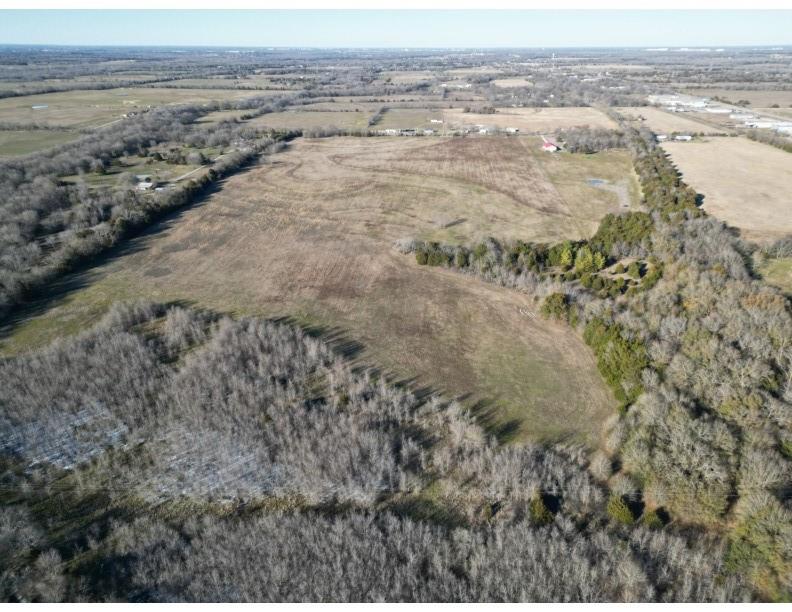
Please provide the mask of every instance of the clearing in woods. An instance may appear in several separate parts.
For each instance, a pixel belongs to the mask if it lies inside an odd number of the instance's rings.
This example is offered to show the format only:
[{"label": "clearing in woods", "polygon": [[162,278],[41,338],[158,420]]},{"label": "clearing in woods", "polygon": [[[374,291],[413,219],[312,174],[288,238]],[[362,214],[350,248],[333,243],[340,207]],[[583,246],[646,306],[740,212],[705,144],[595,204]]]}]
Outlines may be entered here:
[{"label": "clearing in woods", "polygon": [[593,356],[570,327],[541,319],[538,303],[529,296],[445,269],[418,266],[412,256],[402,255],[392,246],[397,239],[409,236],[470,242],[488,235],[543,240],[590,235],[603,213],[619,208],[616,195],[585,185],[585,176],[611,173],[605,178],[631,180],[627,154],[555,157],[539,152],[534,138],[350,138],[302,139],[260,165],[226,180],[221,190],[130,243],[108,262],[70,278],[76,288],[38,307],[5,338],[4,351],[14,352],[49,341],[51,336],[79,330],[117,299],[181,300],[223,312],[290,318],[363,343],[360,362],[380,365],[393,375],[463,398],[503,436],[547,440],[567,437],[593,444],[614,403],[597,372]]},{"label": "clearing in woods", "polygon": [[792,157],[785,151],[741,137],[714,137],[701,141],[664,143],[663,147],[671,156],[672,161],[682,173],[685,181],[704,196],[703,207],[707,212],[733,226],[738,228],[746,239],[762,243],[767,243],[792,232],[792,200],[789,195],[792,191]]}]

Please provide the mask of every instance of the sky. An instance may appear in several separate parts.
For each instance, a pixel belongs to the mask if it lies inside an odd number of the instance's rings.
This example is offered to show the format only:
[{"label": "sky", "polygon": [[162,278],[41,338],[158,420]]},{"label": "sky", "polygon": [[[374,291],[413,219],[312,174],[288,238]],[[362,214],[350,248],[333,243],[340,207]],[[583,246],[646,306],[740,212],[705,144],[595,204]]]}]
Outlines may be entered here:
[{"label": "sky", "polygon": [[792,45],[792,11],[752,11],[748,10],[692,11],[562,10],[505,11],[489,10],[431,11],[299,10],[227,11],[36,10],[0,10],[0,44],[204,46],[273,47],[481,47],[560,47],[757,46]]}]

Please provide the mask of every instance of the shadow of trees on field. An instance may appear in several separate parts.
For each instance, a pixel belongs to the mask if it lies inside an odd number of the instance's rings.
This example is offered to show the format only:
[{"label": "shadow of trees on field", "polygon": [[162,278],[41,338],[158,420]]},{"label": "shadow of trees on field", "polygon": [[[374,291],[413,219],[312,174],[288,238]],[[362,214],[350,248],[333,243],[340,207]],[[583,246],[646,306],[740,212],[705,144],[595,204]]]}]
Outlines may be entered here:
[{"label": "shadow of trees on field", "polygon": [[[147,226],[132,230],[115,245],[88,260],[78,263],[69,271],[37,291],[30,293],[26,300],[15,306],[0,321],[0,342],[9,337],[18,326],[28,320],[42,315],[61,304],[71,295],[87,287],[102,276],[105,267],[116,261],[145,250],[149,245],[151,240],[164,231],[172,229],[188,212],[206,205],[211,197],[222,189],[231,176],[219,180],[207,187],[191,202],[163,214]],[[254,164],[241,169],[232,176],[240,176],[254,169]]]}]

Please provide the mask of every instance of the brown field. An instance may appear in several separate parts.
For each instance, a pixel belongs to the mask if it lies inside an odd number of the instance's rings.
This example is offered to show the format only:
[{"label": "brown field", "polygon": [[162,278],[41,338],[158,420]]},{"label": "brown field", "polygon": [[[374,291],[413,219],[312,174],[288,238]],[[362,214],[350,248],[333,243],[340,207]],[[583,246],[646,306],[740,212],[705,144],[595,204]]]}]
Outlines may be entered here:
[{"label": "brown field", "polygon": [[305,110],[315,110],[335,112],[340,111],[368,111],[375,112],[384,106],[392,108],[428,109],[444,107],[448,108],[448,102],[444,102],[436,97],[426,97],[402,96],[404,97],[381,98],[385,101],[371,101],[372,98],[353,99],[343,98],[337,98],[333,101],[321,101],[299,106]]},{"label": "brown field", "polygon": [[341,112],[294,110],[288,110],[281,112],[264,114],[247,122],[252,125],[276,129],[298,129],[321,128],[357,129],[367,129],[368,121],[373,114],[372,112]]},{"label": "brown field", "polygon": [[452,126],[469,126],[482,125],[500,128],[515,127],[524,133],[551,133],[557,129],[586,125],[598,128],[615,128],[616,124],[604,114],[596,109],[588,107],[566,107],[564,108],[501,108],[494,114],[463,113],[461,109],[449,109],[444,111],[444,119]]},{"label": "brown field", "polygon": [[[184,103],[203,103],[215,100],[236,99],[267,94],[261,91],[194,89],[135,88],[120,88],[116,89],[91,91],[85,90],[26,96],[0,99],[0,122],[24,123],[29,122],[42,122],[57,126],[80,127],[87,127],[99,125],[120,119],[124,113],[151,106]],[[47,106],[34,110],[33,106]]]},{"label": "brown field", "polygon": [[[624,107],[616,109],[628,119],[641,117],[645,119],[644,124],[657,133],[664,133],[681,132],[710,134],[730,132],[727,128],[701,122],[694,119],[690,113],[672,113],[653,107]],[[719,120],[713,115],[711,120]]]},{"label": "brown field", "polygon": [[704,209],[718,218],[739,229],[747,239],[759,242],[768,242],[792,232],[792,165],[789,153],[773,147],[743,138],[724,137],[691,142],[667,143],[663,146],[682,173],[685,181],[704,196]]},{"label": "brown field", "polygon": [[[487,235],[533,239],[577,238],[594,226],[593,217],[613,209],[615,196],[595,189],[583,192],[571,173],[581,164],[535,153],[529,138],[336,138],[298,141],[268,162],[228,179],[221,190],[169,222],[130,243],[123,254],[71,281],[78,288],[49,303],[16,327],[3,348],[10,352],[43,343],[53,336],[80,329],[117,299],[179,300],[226,312],[290,317],[302,324],[321,327],[331,335],[360,342],[359,363],[377,364],[394,376],[459,397],[478,410],[497,431],[523,438],[548,439],[566,437],[593,444],[614,403],[597,372],[592,354],[569,327],[542,320],[532,297],[447,270],[421,266],[392,247],[394,240],[409,236],[468,242]],[[630,167],[627,156],[585,156],[615,174]]]},{"label": "brown field", "polygon": [[716,89],[704,88],[702,89],[693,89],[685,91],[686,94],[713,98],[717,96],[732,102],[736,102],[740,100],[748,100],[752,108],[765,108],[777,104],[781,107],[785,107],[789,108],[792,104],[792,90],[748,90],[726,89]]},{"label": "brown field", "polygon": [[501,69],[490,66],[482,66],[480,67],[458,68],[445,71],[444,74],[462,77],[473,75],[480,75],[499,74],[503,72]]},{"label": "brown field", "polygon": [[524,78],[512,77],[513,78],[497,79],[491,81],[491,84],[497,87],[506,88],[525,87],[529,87],[533,86],[533,82]]},{"label": "brown field", "polygon": [[383,82],[389,79],[392,83],[396,84],[415,83],[435,78],[432,72],[426,71],[385,71],[379,74],[379,81]]}]

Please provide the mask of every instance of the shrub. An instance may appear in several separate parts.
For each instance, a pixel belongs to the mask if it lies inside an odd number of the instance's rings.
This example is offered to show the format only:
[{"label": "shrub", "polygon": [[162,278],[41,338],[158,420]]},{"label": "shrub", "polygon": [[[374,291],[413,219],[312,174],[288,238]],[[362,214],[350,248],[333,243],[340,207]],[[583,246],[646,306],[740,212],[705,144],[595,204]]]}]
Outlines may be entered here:
[{"label": "shrub", "polygon": [[415,252],[416,262],[420,265],[426,265],[428,259],[426,251],[420,249]]},{"label": "shrub", "polygon": [[597,358],[597,365],[607,384],[612,388],[624,407],[632,403],[643,391],[641,379],[641,373],[649,364],[647,352],[641,340],[637,338],[629,339],[625,338],[619,325],[598,318],[590,321],[584,331],[584,340],[594,351]]},{"label": "shrub", "polygon": [[536,494],[529,503],[529,512],[532,520],[535,524],[544,525],[552,523],[554,519],[552,512],[547,507],[541,495],[540,494]]},{"label": "shrub", "polygon": [[657,510],[651,510],[644,512],[641,518],[641,524],[648,528],[653,529],[659,529],[663,527],[664,523],[660,516],[658,515]]},{"label": "shrub", "polygon": [[542,315],[548,318],[552,318],[558,320],[568,321],[569,317],[569,304],[566,294],[556,292],[547,296],[544,301],[541,310]]},{"label": "shrub", "polygon": [[635,522],[635,518],[632,512],[621,496],[612,495],[609,499],[607,506],[607,514],[616,522],[626,525],[631,525]]}]

